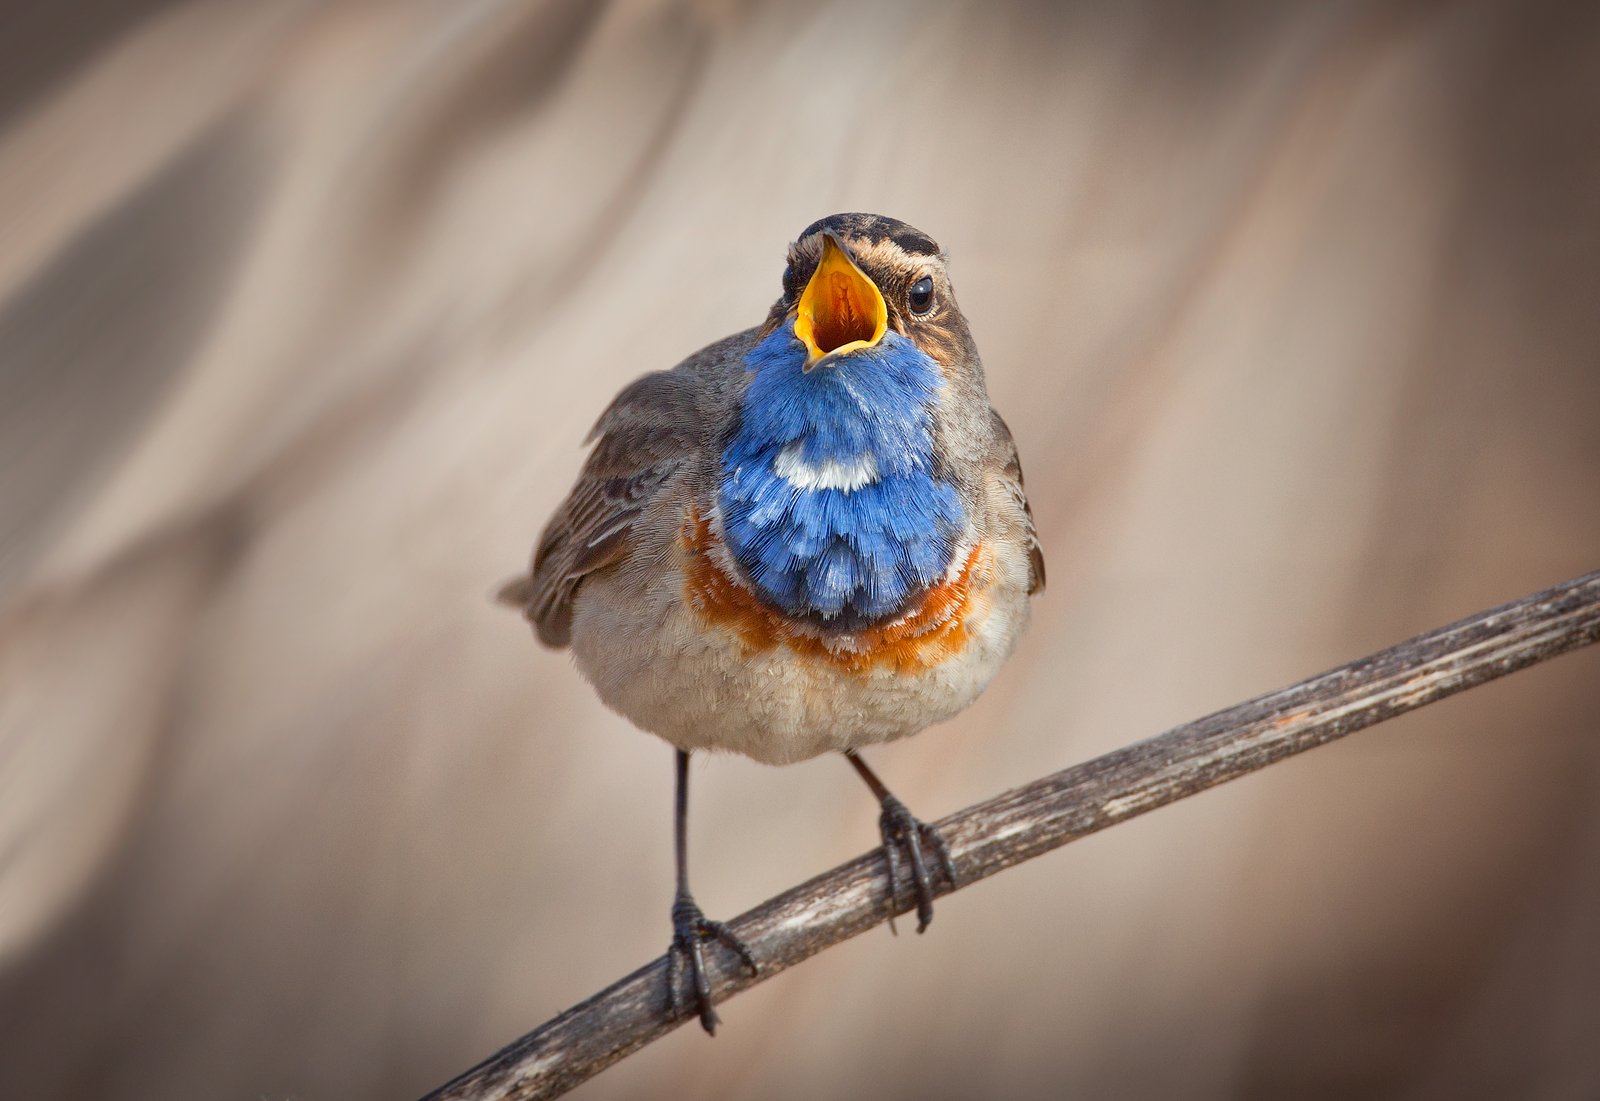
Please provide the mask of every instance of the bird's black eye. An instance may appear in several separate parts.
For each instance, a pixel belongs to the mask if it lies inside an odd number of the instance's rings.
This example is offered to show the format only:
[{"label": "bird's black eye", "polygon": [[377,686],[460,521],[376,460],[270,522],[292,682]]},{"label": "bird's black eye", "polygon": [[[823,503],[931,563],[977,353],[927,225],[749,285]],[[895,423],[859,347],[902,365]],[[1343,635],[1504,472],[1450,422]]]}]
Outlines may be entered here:
[{"label": "bird's black eye", "polygon": [[908,303],[913,313],[920,314],[925,314],[932,308],[934,297],[934,288],[931,276],[923,276],[911,286],[908,292]]},{"label": "bird's black eye", "polygon": [[795,269],[793,263],[789,262],[784,269],[781,282],[785,296],[792,296],[794,292]]}]

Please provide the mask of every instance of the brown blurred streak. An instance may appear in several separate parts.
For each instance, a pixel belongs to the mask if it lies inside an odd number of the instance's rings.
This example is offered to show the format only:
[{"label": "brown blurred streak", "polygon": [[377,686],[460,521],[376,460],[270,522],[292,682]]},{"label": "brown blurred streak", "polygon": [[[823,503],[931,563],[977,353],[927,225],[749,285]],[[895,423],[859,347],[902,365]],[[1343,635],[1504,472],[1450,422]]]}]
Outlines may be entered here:
[{"label": "brown blurred streak", "polygon": [[[1594,43],[1600,40],[1600,7],[1549,4],[1479,9],[1489,21],[1472,64],[1452,73],[1444,137],[1459,188],[1448,249],[1437,259],[1429,341],[1416,352],[1399,417],[1406,426],[1385,466],[1393,471],[1366,549],[1370,584],[1348,606],[1344,634],[1378,640],[1466,612],[1475,600],[1492,600],[1492,576],[1469,567],[1490,552],[1461,553],[1527,530],[1578,487],[1534,486],[1493,529],[1462,506],[1484,490],[1482,466],[1470,460],[1499,439],[1535,453],[1547,440],[1580,441],[1590,487],[1600,484],[1600,388],[1595,303],[1600,300],[1600,270],[1593,247],[1573,247],[1600,222],[1600,143],[1571,120],[1600,118],[1600,82],[1595,81]],[[1592,1090],[1600,1075],[1594,1047],[1540,1038],[1557,1021],[1568,1038],[1600,1030],[1600,1000],[1560,997],[1560,990],[1593,989],[1600,976],[1600,942],[1580,932],[1600,905],[1600,850],[1592,675],[1568,663],[1479,703],[1477,716],[1515,727],[1521,715],[1542,715],[1523,735],[1556,745],[1571,767],[1502,777],[1502,795],[1521,788],[1526,813],[1494,825],[1495,808],[1480,807],[1487,830],[1523,840],[1495,855],[1478,846],[1479,859],[1498,868],[1494,899],[1438,917],[1450,931],[1433,941],[1433,955],[1375,957],[1330,984],[1326,970],[1284,974],[1261,1007],[1240,1097],[1349,1097],[1567,1096]],[[1460,701],[1425,717],[1443,739],[1468,722]],[[1565,566],[1556,548],[1547,565],[1534,555],[1529,582],[1555,581]],[[1539,368],[1523,370],[1523,347]]]},{"label": "brown blurred streak", "polygon": [[[1445,616],[1467,614],[1459,595],[1475,578],[1458,570],[1461,545],[1492,542],[1504,536],[1460,509],[1482,487],[1483,467],[1475,461],[1486,433],[1532,451],[1548,438],[1583,440],[1591,461],[1600,454],[1600,361],[1595,320],[1600,294],[1600,268],[1588,227],[1600,225],[1600,142],[1574,119],[1600,119],[1600,83],[1594,79],[1594,43],[1600,40],[1600,7],[1548,1],[1527,6],[1476,6],[1489,25],[1479,37],[1480,50],[1444,90],[1441,144],[1453,163],[1452,221],[1445,249],[1435,262],[1426,341],[1413,355],[1397,417],[1405,426],[1385,464],[1402,475],[1389,479],[1365,551],[1371,570],[1391,579],[1384,592],[1350,605],[1346,631],[1376,641]],[[1530,487],[1541,504],[1564,495],[1560,486]],[[1557,567],[1529,577],[1534,584],[1558,581]],[[1470,604],[1496,599],[1487,585]],[[1540,363],[1536,372],[1523,368],[1529,358]]]},{"label": "brown blurred streak", "polygon": [[178,4],[179,0],[72,0],[68,3],[39,3],[32,0],[9,0],[0,12],[5,34],[0,34],[0,134],[11,121],[108,43]]},{"label": "brown blurred streak", "polygon": [[407,125],[416,128],[403,156],[396,159],[393,177],[400,191],[396,198],[402,214],[425,204],[471,145],[497,133],[520,116],[549,109],[551,100],[571,73],[606,12],[606,5],[577,0],[563,0],[522,8],[505,8],[479,34],[475,49],[466,56],[453,58],[451,68],[437,75],[448,84],[430,88],[421,115],[406,118]]},{"label": "brown blurred streak", "polygon": [[255,204],[258,154],[245,129],[220,128],[207,135],[88,226],[11,300],[0,302],[0,607],[55,530],[100,484],[195,352],[226,296]]}]

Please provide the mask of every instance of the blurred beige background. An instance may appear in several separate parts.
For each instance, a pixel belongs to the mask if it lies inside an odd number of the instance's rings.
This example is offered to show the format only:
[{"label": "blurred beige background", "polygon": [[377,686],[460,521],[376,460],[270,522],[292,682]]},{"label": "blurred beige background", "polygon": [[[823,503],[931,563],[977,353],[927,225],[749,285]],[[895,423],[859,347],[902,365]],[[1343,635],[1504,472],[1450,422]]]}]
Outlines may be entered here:
[{"label": "blurred beige background", "polygon": [[[941,241],[1026,466],[1052,577],[1019,654],[971,712],[871,760],[925,818],[1600,564],[1600,20],[1593,5],[1498,3],[969,4],[94,2],[6,6],[0,76],[0,1097],[355,1099],[413,1097],[667,947],[671,751],[602,709],[574,671],[488,596],[518,566],[579,465],[582,433],[620,385],[764,316],[790,236],[818,215],[858,208],[904,217]],[[1098,836],[942,902],[927,937],[869,934],[726,1005],[716,1040],[686,1028],[600,1076],[578,1097],[1583,1098],[1600,1088],[1600,653],[1584,651]],[[692,841],[697,895],[725,917],[874,844],[876,805],[838,760],[778,770],[720,758],[696,767]]]}]

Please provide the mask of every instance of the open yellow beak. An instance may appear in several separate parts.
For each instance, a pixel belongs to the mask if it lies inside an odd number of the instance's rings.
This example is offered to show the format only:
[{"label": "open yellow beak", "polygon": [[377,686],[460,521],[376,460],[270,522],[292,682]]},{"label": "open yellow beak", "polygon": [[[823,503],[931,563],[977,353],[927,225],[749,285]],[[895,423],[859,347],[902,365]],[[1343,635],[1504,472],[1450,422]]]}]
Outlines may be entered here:
[{"label": "open yellow beak", "polygon": [[855,263],[833,235],[824,234],[823,255],[798,304],[795,325],[796,336],[806,345],[808,356],[804,369],[809,372],[825,360],[875,345],[884,337],[887,327],[887,309],[880,291]]}]

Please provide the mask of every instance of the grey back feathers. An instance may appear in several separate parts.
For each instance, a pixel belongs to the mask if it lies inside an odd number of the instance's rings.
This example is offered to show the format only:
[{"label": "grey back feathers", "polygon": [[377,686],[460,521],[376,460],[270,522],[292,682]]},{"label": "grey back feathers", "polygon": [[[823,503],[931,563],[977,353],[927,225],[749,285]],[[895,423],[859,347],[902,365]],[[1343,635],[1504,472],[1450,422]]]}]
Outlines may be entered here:
[{"label": "grey back feathers", "polygon": [[637,528],[649,509],[675,488],[686,491],[694,481],[703,481],[709,458],[715,455],[722,426],[731,420],[737,393],[744,383],[743,356],[754,341],[753,329],[715,343],[670,370],[647,374],[624,388],[600,417],[584,442],[594,444],[574,487],[548,523],[538,541],[529,574],[504,585],[498,598],[524,611],[543,643],[558,648],[569,644],[573,600],[584,577],[595,571],[623,561],[633,548]]}]

